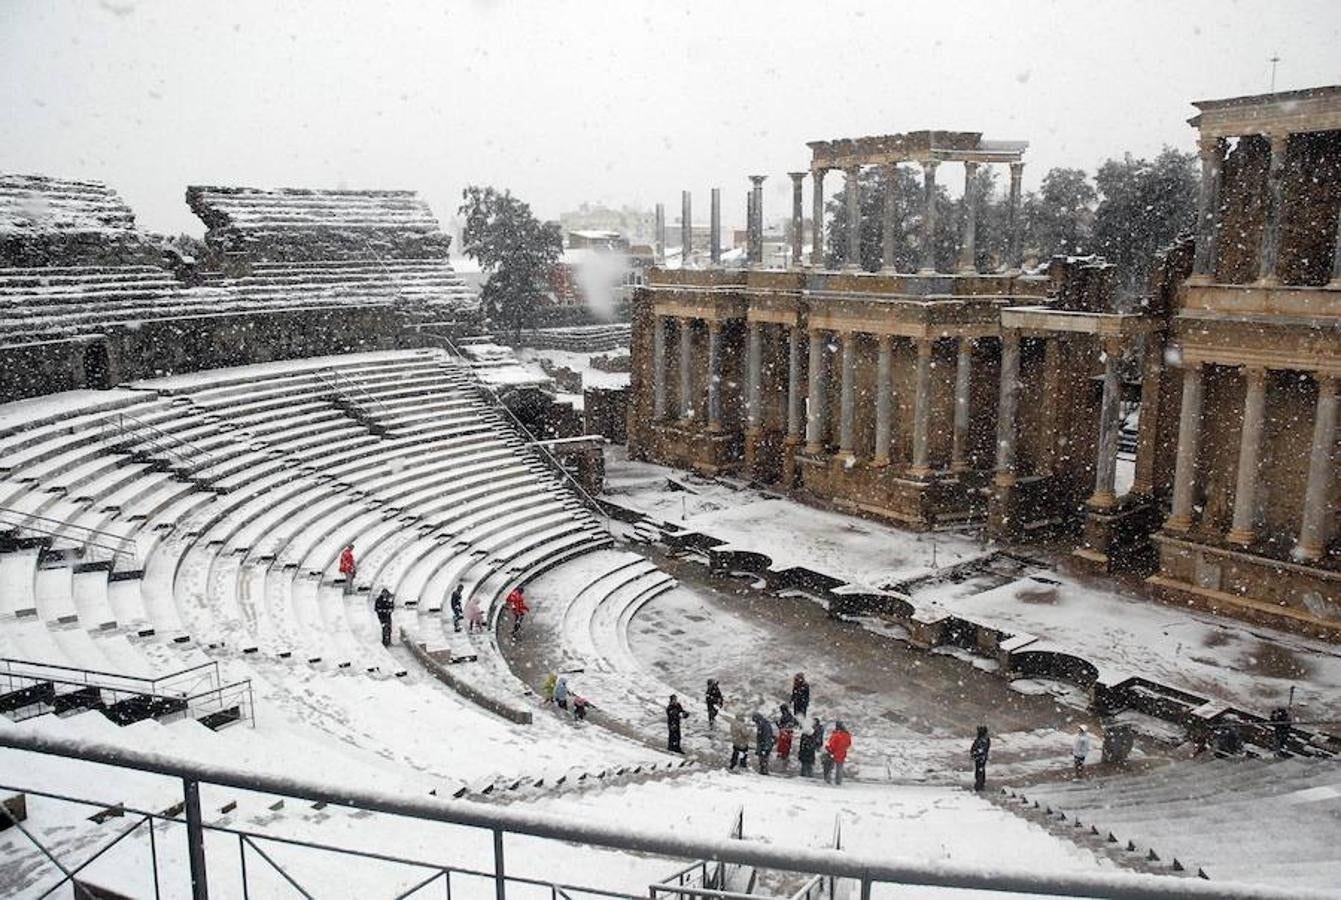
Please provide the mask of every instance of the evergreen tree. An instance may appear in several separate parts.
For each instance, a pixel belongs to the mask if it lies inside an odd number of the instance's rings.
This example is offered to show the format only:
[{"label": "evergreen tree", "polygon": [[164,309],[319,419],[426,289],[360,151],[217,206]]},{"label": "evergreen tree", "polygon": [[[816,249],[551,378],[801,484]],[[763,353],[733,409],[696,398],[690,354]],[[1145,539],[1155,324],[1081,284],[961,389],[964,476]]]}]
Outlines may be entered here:
[{"label": "evergreen tree", "polygon": [[1042,262],[1056,255],[1083,255],[1089,251],[1097,193],[1086,172],[1080,169],[1058,167],[1050,170],[1045,174],[1039,191],[1027,194],[1022,203],[1023,246],[1027,257],[1033,257]]},{"label": "evergreen tree", "polygon": [[489,278],[481,294],[486,314],[517,331],[534,323],[535,310],[544,302],[550,271],[563,252],[562,234],[557,223],[542,223],[533,215],[529,206],[506,191],[499,192],[492,187],[470,186],[463,191],[463,202],[458,212],[464,219],[462,251],[477,260]]},{"label": "evergreen tree", "polygon": [[1166,147],[1153,161],[1135,158],[1128,153],[1121,160],[1109,159],[1099,169],[1094,180],[1101,199],[1095,214],[1093,233],[1093,250],[1118,266],[1119,288],[1128,298],[1144,292],[1156,254],[1195,224],[1198,183],[1197,159],[1194,153],[1185,153]]}]

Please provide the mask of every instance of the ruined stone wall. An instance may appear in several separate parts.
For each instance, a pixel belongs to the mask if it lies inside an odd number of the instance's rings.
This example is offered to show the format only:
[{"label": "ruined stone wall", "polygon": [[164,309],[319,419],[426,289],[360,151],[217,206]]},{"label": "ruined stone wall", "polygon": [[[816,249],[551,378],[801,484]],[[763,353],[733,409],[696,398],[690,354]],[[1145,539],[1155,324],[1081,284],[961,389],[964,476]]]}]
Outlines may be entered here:
[{"label": "ruined stone wall", "polygon": [[627,428],[630,393],[629,388],[587,388],[583,394],[583,404],[584,430],[586,434],[598,434],[617,444],[627,443]]},{"label": "ruined stone wall", "polygon": [[1258,274],[1258,259],[1264,224],[1266,191],[1270,152],[1269,142],[1262,136],[1246,136],[1239,139],[1226,157],[1222,172],[1221,209],[1222,217],[1216,249],[1217,261],[1215,281],[1219,283],[1247,283],[1256,279]]},{"label": "ruined stone wall", "polygon": [[1286,284],[1323,285],[1330,281],[1336,234],[1335,225],[1341,205],[1341,131],[1300,134],[1291,137],[1284,171],[1279,269],[1281,281]]}]

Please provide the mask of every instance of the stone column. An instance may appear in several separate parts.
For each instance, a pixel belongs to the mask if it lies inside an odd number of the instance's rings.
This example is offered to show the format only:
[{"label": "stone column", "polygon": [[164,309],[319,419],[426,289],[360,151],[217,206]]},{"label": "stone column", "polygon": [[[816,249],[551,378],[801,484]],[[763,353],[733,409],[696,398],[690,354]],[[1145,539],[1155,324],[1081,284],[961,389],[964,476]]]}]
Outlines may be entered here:
[{"label": "stone column", "polygon": [[804,219],[803,212],[803,181],[807,172],[790,172],[789,176],[792,180],[792,231],[791,266],[799,269],[803,264]]},{"label": "stone column", "polygon": [[1334,254],[1331,280],[1329,286],[1335,288],[1341,288],[1341,210],[1338,210],[1338,215],[1334,245]]},{"label": "stone column", "polygon": [[976,237],[977,187],[975,179],[979,163],[968,161],[964,163],[965,169],[965,183],[963,201],[964,214],[962,225],[960,253],[957,271],[962,274],[970,274],[976,272]]},{"label": "stone column", "polygon": [[858,335],[854,332],[843,332],[842,338],[841,382],[840,399],[840,430],[839,449],[841,454],[849,459],[855,458],[855,412],[856,346]]},{"label": "stone column", "polygon": [[917,357],[915,373],[914,416],[913,430],[913,456],[910,474],[920,477],[929,476],[932,472],[929,462],[930,392],[930,373],[933,345],[933,340],[926,338],[917,339]]},{"label": "stone column", "polygon": [[666,333],[667,323],[664,317],[653,316],[653,358],[652,367],[654,403],[653,417],[654,421],[661,421],[666,416]]},{"label": "stone column", "polygon": [[1199,283],[1208,283],[1212,280],[1215,263],[1215,249],[1218,233],[1220,181],[1225,154],[1225,141],[1217,138],[1198,141],[1202,170],[1198,201],[1196,241],[1192,276]]},{"label": "stone column", "polygon": [[750,321],[747,328],[747,427],[752,432],[757,432],[761,426],[762,329],[761,323]]},{"label": "stone column", "polygon": [[1279,252],[1280,224],[1282,207],[1283,181],[1283,171],[1288,143],[1288,134],[1272,134],[1270,138],[1270,163],[1268,173],[1268,188],[1266,200],[1265,219],[1259,256],[1259,281],[1265,284],[1277,284],[1279,279],[1276,271]]},{"label": "stone column", "polygon": [[707,324],[709,333],[707,383],[708,417],[708,427],[710,431],[721,431],[721,323],[711,319]]},{"label": "stone column", "polygon": [[809,391],[807,409],[806,453],[817,454],[822,452],[824,443],[826,420],[825,400],[826,350],[826,338],[823,332],[811,331],[809,335],[809,364],[808,369]]},{"label": "stone column", "polygon": [[665,208],[663,203],[656,203],[655,208],[655,260],[658,265],[664,264],[665,260],[666,238],[666,229]]},{"label": "stone column", "polygon": [[951,472],[965,472],[969,467],[967,455],[968,432],[970,423],[970,396],[973,341],[968,338],[959,338],[958,345],[956,377],[955,386]]},{"label": "stone column", "polygon": [[921,161],[924,176],[923,197],[923,216],[921,232],[921,264],[918,274],[935,274],[935,225],[936,179],[935,170],[939,163],[933,160]]},{"label": "stone column", "polygon": [[754,220],[752,224],[753,244],[753,261],[757,264],[763,264],[763,225],[762,202],[763,196],[762,185],[767,176],[763,175],[749,176],[752,183],[753,205]]},{"label": "stone column", "polygon": [[1121,343],[1115,339],[1104,342],[1105,359],[1100,419],[1095,470],[1095,489],[1088,502],[1090,506],[1098,508],[1110,508],[1116,505],[1115,482],[1118,435],[1120,424],[1120,410],[1121,388],[1119,378],[1119,364],[1121,357]]},{"label": "stone column", "polygon": [[1267,371],[1260,367],[1248,367],[1245,372],[1246,388],[1231,530],[1227,540],[1242,545],[1249,545],[1255,539],[1256,488],[1258,480],[1258,465],[1264,417]]},{"label": "stone column", "polygon": [[1020,382],[1020,337],[1018,331],[1008,329],[1002,333],[1002,344],[995,483],[1001,487],[1009,487],[1016,482],[1016,420]]},{"label": "stone column", "polygon": [[845,203],[847,238],[847,257],[843,269],[854,271],[861,269],[860,248],[861,243],[860,166],[851,166],[846,169],[845,196]]},{"label": "stone column", "polygon": [[682,253],[681,262],[681,268],[689,268],[692,248],[692,214],[691,191],[682,191],[681,236]]},{"label": "stone column", "polygon": [[1199,448],[1203,394],[1203,367],[1198,363],[1187,367],[1184,372],[1171,514],[1165,524],[1165,529],[1184,532],[1190,529],[1192,522],[1192,502]]},{"label": "stone column", "polygon": [[679,325],[680,349],[679,370],[681,417],[682,421],[689,422],[694,418],[695,410],[692,383],[692,334],[693,320],[689,318],[681,318],[677,321]]},{"label": "stone column", "polygon": [[1296,558],[1305,561],[1315,561],[1323,558],[1329,537],[1327,524],[1331,511],[1329,500],[1332,488],[1333,456],[1335,450],[1338,413],[1338,379],[1334,375],[1318,373],[1316,377],[1318,386],[1318,396],[1315,414],[1315,425],[1310,452],[1306,491],[1298,541],[1292,553]]},{"label": "stone column", "polygon": [[752,191],[747,191],[746,198],[747,202],[746,225],[746,252],[744,260],[744,266],[751,269],[754,265],[754,229],[755,207],[755,197]]},{"label": "stone column", "polygon": [[801,364],[805,333],[800,327],[792,327],[789,331],[788,362],[787,442],[791,444],[799,443],[802,437],[803,407]]},{"label": "stone column", "polygon": [[899,225],[897,195],[898,163],[890,163],[885,166],[882,239],[882,273],[894,274],[897,270],[895,258],[897,232]]},{"label": "stone column", "polygon": [[710,195],[710,259],[713,266],[720,266],[721,258],[721,193],[720,188],[712,188]]},{"label": "stone column", "polygon": [[1008,199],[1008,232],[1007,265],[1009,270],[1019,272],[1022,268],[1022,230],[1021,199],[1023,162],[1013,162],[1009,164],[1010,174],[1010,185]]},{"label": "stone column", "polygon": [[878,339],[878,357],[876,387],[876,409],[875,442],[873,466],[887,466],[891,461],[892,413],[892,337],[888,335],[880,335]]},{"label": "stone column", "polygon": [[821,168],[812,170],[812,241],[811,264],[818,269],[824,266],[824,193],[823,182],[827,170]]}]

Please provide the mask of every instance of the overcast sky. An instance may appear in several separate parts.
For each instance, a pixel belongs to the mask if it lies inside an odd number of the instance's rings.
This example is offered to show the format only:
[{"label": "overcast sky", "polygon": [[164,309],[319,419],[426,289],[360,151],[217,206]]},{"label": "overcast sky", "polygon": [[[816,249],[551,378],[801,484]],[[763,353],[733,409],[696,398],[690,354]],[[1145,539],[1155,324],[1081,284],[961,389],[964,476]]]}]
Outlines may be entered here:
[{"label": "overcast sky", "polygon": [[[682,187],[695,191],[696,210],[706,212],[709,187],[721,186],[727,222],[743,222],[748,173],[769,174],[765,211],[770,220],[790,208],[787,171],[807,168],[809,140],[936,128],[982,131],[989,138],[1028,139],[1027,189],[1052,165],[1092,167],[1111,154],[1155,154],[1164,144],[1193,149],[1190,100],[1265,92],[1270,86],[1269,56],[1280,54],[1277,90],[1341,83],[1341,2],[1106,1],[1100,2],[740,2],[531,2],[373,3],[159,0],[0,0],[0,170],[106,180],[126,198],[148,230],[202,232],[182,199],[187,183],[419,189],[444,218],[455,210],[463,185],[481,182],[511,189],[547,218],[585,201],[647,205],[663,200],[674,217]],[[942,166],[947,184],[963,176]]]}]

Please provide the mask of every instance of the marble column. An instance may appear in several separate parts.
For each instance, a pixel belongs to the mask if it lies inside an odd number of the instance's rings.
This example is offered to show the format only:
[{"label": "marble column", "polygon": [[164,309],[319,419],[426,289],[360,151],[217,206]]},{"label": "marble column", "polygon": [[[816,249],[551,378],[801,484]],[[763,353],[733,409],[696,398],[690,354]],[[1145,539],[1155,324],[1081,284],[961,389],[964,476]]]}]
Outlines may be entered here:
[{"label": "marble column", "polygon": [[809,356],[808,375],[809,387],[807,409],[806,452],[812,454],[818,454],[822,452],[824,445],[826,421],[825,398],[826,388],[826,348],[827,338],[823,332],[811,331],[809,335]]},{"label": "marble column", "polygon": [[813,267],[820,268],[824,267],[824,176],[828,170],[820,168],[812,170],[812,240],[811,263]]},{"label": "marble column", "polygon": [[861,235],[860,178],[861,166],[851,166],[844,170],[846,175],[845,188],[845,202],[847,241],[847,257],[843,267],[846,270],[854,271],[862,269],[860,255]]},{"label": "marble column", "polygon": [[749,176],[752,186],[754,219],[751,225],[753,256],[753,262],[757,265],[762,265],[764,260],[763,247],[763,232],[764,228],[762,208],[763,194],[762,185],[767,176],[763,175],[753,175]]},{"label": "marble column", "polygon": [[804,419],[801,366],[805,333],[800,327],[791,327],[789,331],[788,356],[787,442],[791,444],[799,443],[801,439]]},{"label": "marble column", "polygon": [[666,330],[668,326],[665,317],[655,316],[653,331],[653,355],[652,370],[654,407],[653,412],[653,421],[662,421],[666,414]]},{"label": "marble column", "polygon": [[680,348],[679,371],[681,418],[685,423],[693,420],[695,413],[695,407],[692,384],[692,337],[693,319],[681,317],[678,321],[679,329]]},{"label": "marble column", "polygon": [[921,231],[921,262],[919,274],[935,274],[936,185],[936,168],[939,163],[933,160],[921,161],[924,182],[923,189],[923,215]]},{"label": "marble column", "polygon": [[721,188],[712,188],[710,195],[710,261],[713,266],[721,265]]},{"label": "marble column", "polygon": [[1264,419],[1267,370],[1260,367],[1248,367],[1245,371],[1245,397],[1231,530],[1228,535],[1229,542],[1245,545],[1251,544],[1255,537],[1256,491],[1258,480],[1258,465]]},{"label": "marble column", "polygon": [[933,341],[927,338],[917,339],[917,354],[915,374],[915,382],[913,436],[913,456],[910,474],[920,477],[929,476],[932,472],[929,458],[930,436],[930,384]]},{"label": "marble column", "polygon": [[888,335],[880,335],[878,339],[877,361],[875,442],[873,462],[874,466],[887,466],[891,460],[892,416],[892,337]]},{"label": "marble column", "polygon": [[1008,242],[1006,263],[1008,270],[1017,272],[1022,270],[1022,225],[1021,202],[1023,162],[1013,162],[1009,164],[1010,174],[1010,184],[1008,198]]},{"label": "marble column", "polygon": [[967,447],[970,422],[970,391],[971,385],[973,340],[969,338],[959,338],[958,345],[954,402],[951,472],[962,472],[969,469]]},{"label": "marble column", "polygon": [[1202,283],[1209,283],[1213,278],[1215,263],[1215,247],[1218,237],[1221,175],[1225,156],[1225,140],[1217,139],[1203,139],[1199,143],[1199,152],[1201,160],[1201,179],[1198,200],[1196,241],[1192,276],[1195,280]]},{"label": "marble column", "polygon": [[1325,554],[1327,543],[1331,536],[1328,532],[1328,521],[1332,511],[1329,501],[1332,490],[1338,414],[1338,380],[1335,375],[1318,373],[1316,377],[1318,388],[1313,438],[1310,451],[1307,481],[1298,541],[1292,553],[1296,558],[1305,561],[1319,561]]},{"label": "marble column", "polygon": [[721,323],[716,321],[708,321],[709,338],[708,346],[707,396],[708,404],[708,427],[710,431],[721,431]]},{"label": "marble column", "polygon": [[790,172],[789,176],[792,180],[792,229],[791,266],[799,269],[803,264],[804,218],[803,211],[803,181],[807,172]]},{"label": "marble column", "polygon": [[1098,508],[1110,508],[1116,505],[1115,481],[1120,412],[1121,388],[1119,377],[1119,365],[1121,358],[1121,344],[1116,340],[1104,342],[1105,356],[1099,430],[1097,440],[1097,455],[1095,467],[1095,489],[1088,502],[1090,506]]},{"label": "marble column", "polygon": [[1282,209],[1283,173],[1289,134],[1270,135],[1270,161],[1268,173],[1265,218],[1259,255],[1259,282],[1266,284],[1275,284],[1279,282],[1276,270],[1279,255],[1280,223]]},{"label": "marble column", "polygon": [[761,388],[762,366],[762,323],[751,321],[747,328],[747,427],[752,432],[757,432],[761,426]]},{"label": "marble column", "polygon": [[747,202],[746,225],[746,252],[744,260],[744,266],[751,269],[754,265],[754,237],[755,197],[753,191],[747,191],[746,198]]},{"label": "marble column", "polygon": [[665,261],[666,237],[666,228],[665,207],[663,203],[656,203],[655,208],[655,260],[658,265],[663,265]]},{"label": "marble column", "polygon": [[842,348],[840,398],[840,428],[839,449],[841,454],[849,459],[855,458],[855,415],[856,347],[858,336],[855,332],[843,332],[842,337]]},{"label": "marble column", "polygon": [[894,274],[897,270],[895,258],[897,233],[899,228],[897,185],[898,181],[898,166],[896,162],[885,165],[884,174],[885,189],[883,203],[882,250],[882,273]]},{"label": "marble column", "polygon": [[1007,330],[1002,333],[1002,343],[995,482],[998,486],[1009,487],[1016,482],[1016,421],[1020,383],[1020,337],[1016,330]]},{"label": "marble column", "polygon": [[1171,513],[1165,524],[1166,529],[1174,531],[1188,531],[1192,523],[1192,504],[1199,450],[1203,395],[1203,372],[1201,364],[1197,363],[1188,366],[1184,371]]},{"label": "marble column", "polygon": [[963,200],[963,213],[960,253],[957,270],[960,274],[971,274],[976,272],[976,220],[978,203],[976,178],[978,163],[970,161],[964,163],[965,171],[965,182]]},{"label": "marble column", "polygon": [[681,268],[689,268],[692,248],[692,212],[691,191],[682,191],[681,234],[681,243],[682,249]]},{"label": "marble column", "polygon": [[1334,243],[1334,254],[1331,280],[1329,286],[1335,288],[1341,288],[1341,208],[1338,213],[1335,238]]}]

